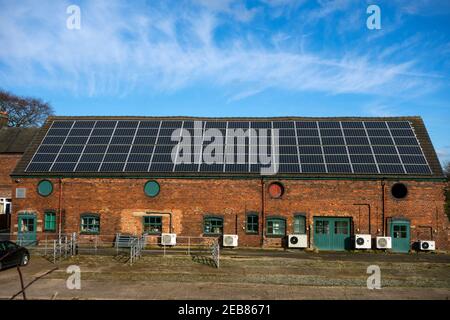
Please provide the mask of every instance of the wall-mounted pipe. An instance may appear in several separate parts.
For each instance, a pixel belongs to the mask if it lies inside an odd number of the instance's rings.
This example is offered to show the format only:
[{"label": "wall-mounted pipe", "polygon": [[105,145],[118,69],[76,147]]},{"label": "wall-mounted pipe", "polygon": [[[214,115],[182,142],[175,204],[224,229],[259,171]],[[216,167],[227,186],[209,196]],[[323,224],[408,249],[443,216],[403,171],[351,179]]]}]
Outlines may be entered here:
[{"label": "wall-mounted pipe", "polygon": [[[356,206],[367,206],[368,210],[368,231],[370,235],[371,233],[371,208],[370,204],[363,203],[361,204],[357,203],[353,205]],[[360,221],[358,221],[358,224],[360,224]]]},{"label": "wall-mounted pipe", "polygon": [[59,178],[59,190],[58,209],[58,213],[59,217],[58,226],[58,233],[59,237],[61,237],[62,231],[62,193],[63,185],[62,178]]},{"label": "wall-mounted pipe", "polygon": [[169,233],[172,233],[173,228],[172,223],[172,212],[163,212],[151,211],[153,212],[148,212],[143,216],[151,216],[168,215],[169,217]]},{"label": "wall-mounted pipe", "polygon": [[261,246],[265,245],[264,244],[264,235],[265,217],[265,191],[264,178],[261,178]]},{"label": "wall-mounted pipe", "polygon": [[385,183],[384,178],[382,181],[381,179],[382,193],[381,197],[382,203],[382,232],[383,236],[386,236],[386,227],[385,210]]},{"label": "wall-mounted pipe", "polygon": [[[423,229],[427,229],[429,230],[429,234],[430,238],[426,239],[426,240],[430,239],[428,240],[434,240],[433,234],[433,230],[432,226],[424,226],[420,225],[416,228],[418,228],[418,230]],[[421,239],[416,239],[419,240]]]}]

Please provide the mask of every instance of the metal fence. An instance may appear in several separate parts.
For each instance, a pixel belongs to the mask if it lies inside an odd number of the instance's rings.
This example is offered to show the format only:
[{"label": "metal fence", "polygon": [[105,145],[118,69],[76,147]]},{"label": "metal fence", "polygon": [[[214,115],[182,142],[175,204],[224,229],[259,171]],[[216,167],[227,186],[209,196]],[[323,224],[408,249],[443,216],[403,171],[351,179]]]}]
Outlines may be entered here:
[{"label": "metal fence", "polygon": [[37,255],[42,256],[54,263],[70,256],[75,255],[76,245],[76,233],[58,235],[58,234],[50,234],[41,235],[39,240],[27,238],[16,234],[2,233],[0,235],[0,241],[9,240],[23,247],[26,247],[32,255]]},{"label": "metal fence", "polygon": [[217,269],[218,268],[220,267],[220,247],[218,239],[216,239],[212,244],[210,248],[211,252],[211,255]]},{"label": "metal fence", "polygon": [[43,256],[54,263],[59,262],[67,257],[79,254],[86,255],[109,255],[116,256],[131,264],[135,263],[142,255],[179,255],[204,256],[213,261],[215,266],[219,267],[220,252],[219,238],[215,237],[203,237],[177,236],[175,245],[168,245],[163,243],[161,235],[149,235],[145,234],[141,235],[120,234],[108,235],[91,235],[71,233],[58,236],[58,234],[50,234],[40,235],[39,240],[30,241],[16,235],[4,233],[0,235],[0,240],[9,240],[27,248],[31,253]]},{"label": "metal fence", "polygon": [[60,262],[63,258],[66,259],[70,256],[72,256],[76,255],[77,241],[77,237],[76,233],[74,233],[69,235],[64,235],[55,240],[53,240],[53,263]]}]

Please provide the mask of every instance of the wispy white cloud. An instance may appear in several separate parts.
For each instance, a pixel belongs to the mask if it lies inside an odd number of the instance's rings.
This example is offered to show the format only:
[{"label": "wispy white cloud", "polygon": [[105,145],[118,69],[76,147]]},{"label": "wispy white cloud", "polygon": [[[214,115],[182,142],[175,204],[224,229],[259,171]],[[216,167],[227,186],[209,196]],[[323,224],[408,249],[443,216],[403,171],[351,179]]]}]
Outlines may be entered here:
[{"label": "wispy white cloud", "polygon": [[318,21],[329,16],[338,12],[342,12],[351,7],[351,5],[354,0],[318,0],[318,8],[311,10],[308,14],[308,20],[312,22],[314,21]]},{"label": "wispy white cloud", "polygon": [[447,0],[417,0],[413,1],[403,0],[394,0],[393,2],[397,4],[402,14],[429,16],[438,15],[450,14],[450,2]]},{"label": "wispy white cloud", "polygon": [[440,160],[442,165],[447,165],[445,164],[450,163],[450,145],[446,145],[441,147],[436,150],[437,155]]},{"label": "wispy white cloud", "polygon": [[[241,2],[231,0],[221,1],[198,0],[193,2],[185,1],[178,9],[166,4],[136,7],[120,1],[86,1],[81,4],[82,30],[69,30],[65,28],[67,16],[65,10],[70,2],[30,1],[19,7],[8,2],[2,2],[3,9],[0,14],[0,42],[5,50],[0,50],[0,85],[28,85],[57,88],[91,96],[107,94],[124,95],[135,90],[171,91],[199,84],[226,86],[233,89],[230,100],[239,100],[269,88],[277,88],[299,91],[315,91],[330,94],[353,93],[387,95],[417,93],[437,85],[428,81],[426,74],[417,69],[414,60],[405,59],[397,63],[388,63],[373,53],[360,53],[361,50],[349,51],[341,55],[330,56],[328,52],[317,53],[304,47],[301,52],[286,49],[282,43],[291,36],[282,32],[272,37],[275,46],[258,41],[258,37],[249,37],[238,35],[228,40],[225,49],[216,38],[216,30],[230,18],[245,24],[256,18],[260,11],[258,7],[248,8]],[[331,3],[321,2],[321,8],[314,12],[312,18],[324,17],[337,10],[344,10],[348,4],[344,0]],[[288,6],[285,1],[277,0],[272,6]]]}]

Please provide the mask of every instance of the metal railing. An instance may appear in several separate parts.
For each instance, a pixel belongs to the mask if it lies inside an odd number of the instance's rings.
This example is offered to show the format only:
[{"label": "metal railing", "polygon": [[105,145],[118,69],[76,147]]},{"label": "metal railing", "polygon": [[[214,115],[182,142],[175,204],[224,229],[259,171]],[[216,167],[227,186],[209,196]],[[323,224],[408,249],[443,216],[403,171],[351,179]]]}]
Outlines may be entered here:
[{"label": "metal railing", "polygon": [[62,258],[79,254],[96,255],[109,255],[122,257],[127,262],[132,264],[143,255],[184,255],[210,257],[218,267],[219,261],[220,242],[217,237],[181,236],[177,236],[175,245],[171,245],[165,244],[160,235],[154,235],[144,234],[140,235],[132,234],[117,234],[103,235],[70,233],[61,235],[48,233],[39,235],[39,240],[30,241],[25,239],[19,235],[7,234],[0,234],[0,240],[9,240],[15,242],[19,245],[24,246],[34,254],[38,254],[47,257],[47,259],[54,262],[61,261]]},{"label": "metal railing", "polygon": [[53,262],[69,255],[74,255],[76,247],[76,234],[63,234],[59,236],[55,233],[48,233],[39,235],[39,239],[30,238],[25,235],[18,234],[2,233],[0,236],[0,241],[8,240],[28,249],[32,255],[37,255],[42,256]]},{"label": "metal railing", "polygon": [[66,259],[70,256],[72,256],[76,255],[77,251],[77,244],[76,239],[77,241],[76,233],[74,233],[69,236],[67,235],[63,235],[56,240],[53,240],[53,263],[55,263],[61,261],[63,257]]},{"label": "metal railing", "polygon": [[130,265],[132,265],[135,261],[141,257],[143,248],[145,247],[145,243],[146,239],[145,240],[145,235],[143,235],[139,238],[137,238],[133,239],[130,248]]},{"label": "metal railing", "polygon": [[211,246],[210,251],[211,249],[211,252],[212,258],[216,266],[216,268],[219,268],[220,266],[220,248],[219,241],[216,239]]}]

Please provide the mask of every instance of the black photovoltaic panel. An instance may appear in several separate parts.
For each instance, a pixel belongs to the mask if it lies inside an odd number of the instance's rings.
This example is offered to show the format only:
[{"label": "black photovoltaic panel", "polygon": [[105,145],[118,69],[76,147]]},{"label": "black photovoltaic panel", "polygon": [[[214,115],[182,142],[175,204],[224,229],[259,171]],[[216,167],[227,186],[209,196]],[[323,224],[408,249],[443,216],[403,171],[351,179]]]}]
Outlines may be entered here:
[{"label": "black photovoltaic panel", "polygon": [[[258,163],[258,154],[262,153],[275,162],[279,173],[382,174],[428,174],[432,173],[410,123],[406,121],[227,121],[221,120],[201,122],[199,127],[191,120],[55,120],[51,125],[32,159],[26,168],[26,172],[137,172],[194,172],[217,173],[259,173],[261,169],[270,167],[274,163],[264,164]],[[215,129],[223,135],[219,151],[213,155],[221,159],[226,159],[225,163],[207,163],[201,154],[210,148],[211,137],[202,134],[204,129]],[[178,145],[181,129],[191,134],[192,144],[188,149],[178,150]],[[175,159],[180,160],[184,156],[181,151],[192,153],[191,162],[174,162],[172,156],[173,149],[180,151]],[[251,139],[247,136],[237,139],[229,135],[231,131],[246,133],[249,128],[253,130]],[[274,154],[271,145],[275,131],[277,130],[279,138],[278,154]],[[230,157],[229,151],[233,151],[235,155]],[[230,144],[234,141],[235,146],[231,149]]]}]

